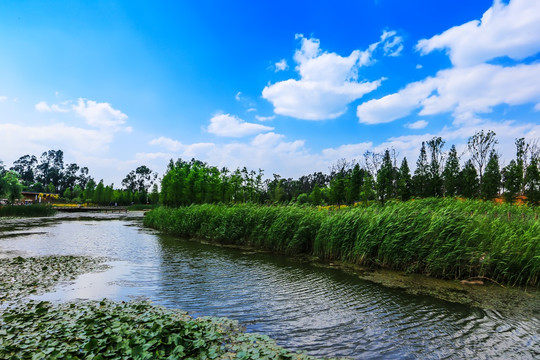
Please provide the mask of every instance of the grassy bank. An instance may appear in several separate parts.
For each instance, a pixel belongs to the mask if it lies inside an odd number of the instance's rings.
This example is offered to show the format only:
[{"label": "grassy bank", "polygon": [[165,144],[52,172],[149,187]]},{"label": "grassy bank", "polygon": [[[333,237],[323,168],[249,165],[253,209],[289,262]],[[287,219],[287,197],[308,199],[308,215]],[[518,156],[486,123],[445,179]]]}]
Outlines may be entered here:
[{"label": "grassy bank", "polygon": [[329,211],[291,206],[225,205],[201,205],[177,208],[158,208],[148,213],[144,220],[145,225],[182,237],[197,238],[217,243],[249,246],[292,255],[312,255],[328,261],[339,260],[354,264],[419,273],[446,279],[466,279],[482,277],[504,284],[537,286],[540,269],[540,224],[532,208],[475,201],[464,201],[452,199],[425,199],[412,201],[388,203],[383,207],[379,205],[352,208],[336,211]]},{"label": "grassy bank", "polygon": [[25,206],[0,206],[0,217],[36,217],[51,216],[55,214],[56,210],[50,206],[44,205],[29,205]]}]

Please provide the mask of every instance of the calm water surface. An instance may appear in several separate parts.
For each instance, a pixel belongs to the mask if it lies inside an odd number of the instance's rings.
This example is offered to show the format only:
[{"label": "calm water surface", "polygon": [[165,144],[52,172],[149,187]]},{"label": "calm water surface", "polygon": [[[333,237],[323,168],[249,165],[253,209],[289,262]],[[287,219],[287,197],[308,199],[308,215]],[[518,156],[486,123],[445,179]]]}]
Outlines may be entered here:
[{"label": "calm water surface", "polygon": [[285,347],[318,356],[345,356],[360,359],[412,359],[416,358],[453,359],[475,358],[532,359],[540,357],[540,317],[525,319],[507,318],[494,311],[488,311],[451,304],[428,297],[413,296],[364,281],[335,269],[320,268],[265,254],[258,254],[206,245],[162,235],[142,227],[141,217],[105,214],[86,217],[70,214],[61,214],[51,219],[0,220],[0,256],[71,255],[110,256],[112,268],[104,272],[82,275],[76,281],[58,286],[55,292],[42,295],[39,299],[57,301],[110,298],[116,300],[144,298],[167,307],[181,308],[196,316],[226,316],[246,324],[249,331],[267,334]]}]

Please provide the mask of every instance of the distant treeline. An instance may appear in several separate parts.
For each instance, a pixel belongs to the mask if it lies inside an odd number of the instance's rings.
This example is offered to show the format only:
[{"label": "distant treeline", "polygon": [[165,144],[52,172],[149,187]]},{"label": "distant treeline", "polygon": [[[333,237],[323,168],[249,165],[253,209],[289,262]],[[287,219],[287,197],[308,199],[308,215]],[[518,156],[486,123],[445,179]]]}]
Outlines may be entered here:
[{"label": "distant treeline", "polygon": [[265,178],[263,170],[236,169],[218,168],[196,159],[171,161],[161,181],[161,193],[156,182],[157,174],[144,165],[138,167],[127,174],[119,188],[96,181],[89,175],[89,170],[74,163],[64,164],[62,150],[51,150],[43,153],[39,160],[34,155],[25,155],[14,162],[12,168],[6,169],[0,161],[0,198],[4,197],[14,202],[19,198],[21,190],[59,194],[65,202],[108,204],[160,204],[172,207],[206,203],[291,203],[320,205],[329,204],[350,204],[377,200],[383,204],[390,199],[399,199],[405,201],[411,198],[448,197],[480,198],[488,201],[502,195],[507,202],[513,202],[521,195],[532,205],[540,203],[540,148],[537,140],[516,139],[516,157],[501,169],[496,148],[497,140],[493,131],[480,131],[469,138],[466,151],[466,163],[460,163],[461,156],[453,145],[448,152],[443,151],[445,141],[439,136],[422,143],[413,174],[405,157],[398,166],[397,162],[398,154],[391,148],[382,153],[366,152],[359,161],[338,160],[327,173],[317,172],[294,179],[274,174],[272,178]]},{"label": "distant treeline", "polygon": [[309,206],[264,206],[253,204],[220,205],[206,204],[174,208],[158,207],[145,215],[144,224],[159,230],[187,238],[195,238],[217,243],[247,246],[293,255],[310,255],[329,261],[341,260],[348,263],[399,270],[450,279],[488,278],[496,282],[513,285],[537,285],[540,272],[540,225],[534,208],[472,200],[428,198],[404,202],[394,200],[382,205],[378,202],[368,206],[357,206],[338,211],[324,210]]},{"label": "distant treeline", "polygon": [[60,195],[59,201],[81,203],[110,204],[115,203],[119,205],[157,203],[159,199],[158,187],[156,183],[157,174],[144,165],[140,166],[128,173],[123,180],[121,189],[115,189],[114,184],[105,185],[102,180],[97,182],[90,176],[88,167],[82,167],[75,163],[65,164],[63,150],[49,150],[41,155],[40,159],[33,155],[24,155],[14,162],[12,167],[6,169],[0,160],[0,198],[5,196],[11,204],[21,198],[21,191],[56,194]]},{"label": "distant treeline", "polygon": [[249,171],[245,168],[232,171],[226,168],[219,169],[194,159],[189,162],[179,159],[175,162],[171,160],[161,182],[160,204],[173,207],[206,203],[309,203],[314,205],[329,204],[348,204],[377,200],[383,204],[390,199],[408,200],[412,198],[447,197],[480,198],[488,201],[503,195],[507,202],[514,202],[518,196],[525,196],[530,204],[537,205],[540,200],[540,149],[535,141],[526,142],[523,138],[516,140],[516,157],[506,166],[501,168],[497,151],[495,133],[480,131],[469,138],[467,146],[467,161],[461,165],[455,145],[447,152],[443,152],[444,140],[438,136],[422,144],[415,171],[412,175],[407,159],[403,158],[398,168],[395,151],[389,149],[382,153],[365,152],[362,162],[349,162],[344,159],[333,165],[329,174],[318,172],[295,179],[285,179],[274,173],[273,179],[264,179],[263,171]]}]

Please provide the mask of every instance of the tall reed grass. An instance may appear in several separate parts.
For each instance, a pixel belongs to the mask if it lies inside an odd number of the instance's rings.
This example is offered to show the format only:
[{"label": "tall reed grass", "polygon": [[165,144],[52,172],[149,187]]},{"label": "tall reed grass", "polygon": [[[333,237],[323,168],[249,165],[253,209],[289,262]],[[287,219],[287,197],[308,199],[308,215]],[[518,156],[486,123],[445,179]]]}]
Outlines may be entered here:
[{"label": "tall reed grass", "polygon": [[440,278],[457,279],[484,277],[510,285],[537,285],[540,271],[540,223],[533,208],[469,200],[443,199],[424,199],[405,202],[390,202],[382,206],[376,204],[333,211],[327,211],[309,207],[285,206],[264,206],[247,204],[235,205],[195,205],[173,209],[163,207],[150,211],[144,219],[145,225],[186,238],[197,238],[223,244],[245,245],[291,255],[303,254],[316,256],[327,261],[339,260],[355,264],[421,273]]},{"label": "tall reed grass", "polygon": [[7,206],[0,206],[0,217],[34,217],[51,216],[55,214],[56,210],[50,206],[44,205],[34,204],[36,205],[16,206],[11,205]]}]

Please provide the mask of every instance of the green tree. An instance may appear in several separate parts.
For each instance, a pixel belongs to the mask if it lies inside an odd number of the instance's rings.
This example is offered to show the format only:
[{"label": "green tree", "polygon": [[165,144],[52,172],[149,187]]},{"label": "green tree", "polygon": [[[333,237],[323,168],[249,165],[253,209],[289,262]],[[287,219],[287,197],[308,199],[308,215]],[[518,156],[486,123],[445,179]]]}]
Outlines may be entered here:
[{"label": "green tree", "polygon": [[70,188],[67,188],[63,193],[63,197],[69,200],[73,199],[72,198],[72,192]]},{"label": "green tree", "polygon": [[540,201],[540,172],[539,168],[540,164],[539,158],[533,157],[530,163],[527,167],[525,179],[525,194],[527,198],[528,203],[535,206],[539,205]]},{"label": "green tree", "polygon": [[157,204],[159,201],[159,194],[158,185],[155,183],[154,183],[149,197],[150,199],[150,203],[153,204]]},{"label": "green tree", "polygon": [[429,166],[427,188],[427,192],[428,196],[439,197],[443,195],[442,165],[444,156],[442,149],[445,143],[441,137],[435,137],[427,142],[427,144],[431,158]]},{"label": "green tree", "polygon": [[423,141],[422,144],[419,157],[416,163],[416,167],[412,181],[413,183],[413,194],[417,196],[423,197],[427,197],[429,193],[428,191],[429,169],[425,144]]},{"label": "green tree", "polygon": [[442,176],[443,178],[444,195],[451,197],[457,195],[458,191],[459,184],[460,168],[459,161],[456,150],[455,145],[452,145],[447,158]]},{"label": "green tree", "polygon": [[320,205],[321,203],[322,197],[321,190],[318,184],[315,184],[312,191],[310,195],[310,202],[314,205]]},{"label": "green tree", "polygon": [[103,180],[100,180],[100,181],[96,187],[94,194],[92,199],[94,203],[98,204],[102,204],[104,201],[104,193],[105,187],[103,183]]},{"label": "green tree", "polygon": [[395,181],[394,170],[390,156],[390,152],[388,149],[384,152],[382,164],[377,174],[377,183],[376,185],[378,198],[380,202],[384,205],[385,201],[395,196],[395,189],[394,185]]},{"label": "green tree", "polygon": [[86,186],[83,193],[84,201],[90,202],[88,201],[93,201],[96,185],[95,181],[92,179],[90,179],[86,185]]},{"label": "green tree", "polygon": [[19,174],[21,180],[23,181],[25,185],[29,185],[35,182],[36,165],[38,161],[35,155],[24,155],[17,160],[13,163],[13,167],[10,169]]},{"label": "green tree", "polygon": [[20,183],[19,176],[16,172],[12,171],[5,172],[0,181],[0,195],[8,196],[7,197],[10,204],[14,204],[16,200],[20,199],[22,190],[22,184]]},{"label": "green tree", "polygon": [[499,165],[498,156],[495,150],[492,150],[486,167],[482,184],[480,189],[481,197],[485,200],[491,200],[499,195],[501,180],[501,175]]},{"label": "green tree", "polygon": [[412,181],[410,171],[407,160],[404,156],[401,164],[398,175],[398,179],[397,190],[398,196],[402,201],[406,201],[410,199],[412,194]]},{"label": "green tree", "polygon": [[511,160],[509,164],[504,168],[502,172],[503,184],[505,191],[503,195],[506,201],[511,203],[515,201],[517,196],[520,194],[522,186],[522,166],[514,160]]},{"label": "green tree", "polygon": [[467,198],[476,198],[478,195],[479,184],[478,177],[476,170],[471,160],[468,160],[463,168],[460,173],[459,188],[459,193],[463,196]]},{"label": "green tree", "polygon": [[374,189],[375,187],[373,179],[370,173],[366,171],[364,174],[363,184],[361,188],[360,196],[360,200],[364,202],[366,206],[368,201],[374,199],[376,194]]},{"label": "green tree", "polygon": [[495,137],[496,134],[490,130],[485,133],[482,129],[469,138],[467,145],[470,156],[470,160],[475,167],[477,171],[477,175],[479,176],[479,183],[481,187],[483,181],[484,169],[487,163],[489,154],[492,152],[497,141]]}]

